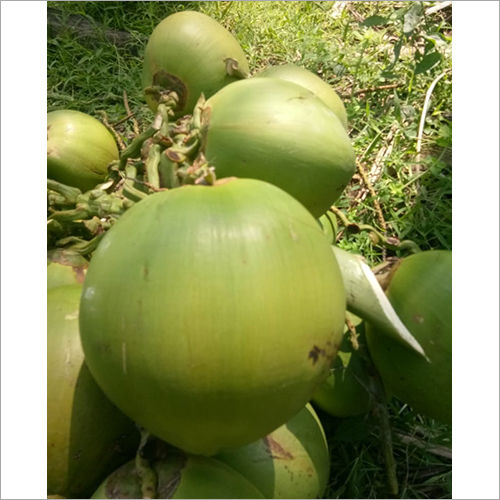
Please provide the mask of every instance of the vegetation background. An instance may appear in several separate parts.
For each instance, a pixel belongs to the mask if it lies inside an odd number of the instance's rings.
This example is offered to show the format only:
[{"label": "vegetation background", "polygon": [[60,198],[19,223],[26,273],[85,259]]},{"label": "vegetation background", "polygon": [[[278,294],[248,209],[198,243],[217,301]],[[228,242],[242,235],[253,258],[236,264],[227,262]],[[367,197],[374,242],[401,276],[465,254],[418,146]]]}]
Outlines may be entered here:
[{"label": "vegetation background", "polygon": [[[198,10],[214,18],[232,32],[243,47],[253,73],[271,64],[291,62],[306,68],[322,77],[342,96],[349,118],[349,132],[356,152],[358,169],[350,185],[336,205],[352,224],[342,227],[338,237],[339,246],[361,254],[374,266],[387,257],[408,255],[408,248],[399,241],[411,240],[422,249],[452,249],[452,182],[451,178],[452,84],[451,64],[452,8],[433,2],[284,2],[280,1],[233,2],[48,2],[47,77],[47,110],[76,109],[113,123],[126,142],[134,136],[127,104],[143,129],[153,117],[144,103],[140,81],[145,44],[154,27],[167,15],[180,10]],[[389,404],[401,498],[451,498],[451,428],[417,414],[396,399]],[[331,450],[331,476],[325,498],[386,498],[388,494],[378,428],[371,416],[336,419],[320,412]],[[384,238],[376,240],[370,232],[358,231],[356,225],[369,224],[376,228]],[[431,88],[428,110],[424,111],[427,94]]]}]

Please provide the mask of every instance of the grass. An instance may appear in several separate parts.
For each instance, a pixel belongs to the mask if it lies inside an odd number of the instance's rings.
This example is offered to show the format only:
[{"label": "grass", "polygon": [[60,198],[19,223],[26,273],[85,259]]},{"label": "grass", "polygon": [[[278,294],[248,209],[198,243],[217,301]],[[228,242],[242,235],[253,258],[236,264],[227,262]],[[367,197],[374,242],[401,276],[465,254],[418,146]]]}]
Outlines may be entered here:
[{"label": "grass", "polygon": [[[433,3],[381,2],[48,2],[48,6],[69,15],[74,14],[85,16],[105,29],[122,30],[131,34],[125,45],[110,44],[103,35],[81,40],[70,31],[48,35],[48,110],[76,109],[98,117],[105,110],[112,124],[124,118],[123,90],[127,92],[131,108],[144,128],[153,115],[145,106],[140,83],[143,51],[149,35],[158,22],[169,14],[180,10],[195,9],[215,18],[235,35],[246,53],[253,73],[270,64],[293,62],[315,72],[332,85],[343,98],[349,116],[349,131],[360,167],[371,180],[373,191],[369,191],[358,172],[336,205],[354,222],[370,224],[400,240],[410,239],[423,249],[451,249],[451,91],[451,9],[426,16],[424,12]],[[451,446],[451,429],[412,411],[394,399],[389,407],[392,429],[411,438],[412,444],[395,440],[394,447],[401,498],[451,498],[451,460],[427,451],[424,446]],[[332,472],[326,498],[378,498],[388,496],[377,431],[370,418],[334,419],[321,413],[331,448]],[[368,233],[348,234],[344,232],[339,235],[338,246],[362,254],[373,266],[389,255],[406,256],[405,250],[386,249],[374,243]],[[433,80],[444,71],[445,75],[435,87],[425,121],[422,152],[417,155],[417,135],[426,93]],[[118,128],[127,140],[131,138],[131,123],[125,123]],[[384,85],[392,88],[363,91]]]}]

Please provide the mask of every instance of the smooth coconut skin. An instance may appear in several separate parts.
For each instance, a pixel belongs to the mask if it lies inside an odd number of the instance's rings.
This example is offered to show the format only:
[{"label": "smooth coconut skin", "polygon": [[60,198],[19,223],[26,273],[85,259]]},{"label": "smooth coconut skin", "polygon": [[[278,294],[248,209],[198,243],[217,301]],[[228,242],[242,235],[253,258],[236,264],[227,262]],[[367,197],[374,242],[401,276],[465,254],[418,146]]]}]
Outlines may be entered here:
[{"label": "smooth coconut skin", "polygon": [[[180,99],[179,106],[175,110],[176,116],[191,113],[202,92],[208,98],[224,86],[247,75],[249,71],[248,63],[245,55],[238,42],[229,31],[213,19],[201,13],[193,11],[183,11],[168,16],[156,27],[150,37],[145,50],[142,80],[143,89],[152,85],[159,85],[166,89],[176,91]],[[238,70],[232,74],[228,74],[226,62],[228,58],[236,61]],[[146,93],[146,102],[153,111],[157,109],[158,101]]]},{"label": "smooth coconut skin", "polygon": [[346,132],[337,116],[323,104],[321,100],[304,87],[288,81],[272,78],[256,78],[236,82],[224,87],[206,102],[202,116],[202,149],[208,162],[215,166],[218,177],[232,176],[257,178],[271,183],[283,189],[300,201],[316,218],[325,213],[340,195],[350,180],[355,170],[354,153]]},{"label": "smooth coconut skin", "polygon": [[452,409],[452,294],[451,287],[452,255],[451,251],[435,250],[422,252],[403,259],[395,271],[386,292],[389,299],[395,310],[403,322],[422,346],[430,361],[426,361],[421,355],[401,345],[380,331],[375,330],[370,324],[366,329],[368,345],[371,355],[387,389],[415,410],[446,423],[451,423]]},{"label": "smooth coconut skin", "polygon": [[48,262],[47,267],[47,289],[55,288],[64,285],[83,284],[86,270],[84,267],[74,267],[69,265],[65,265],[57,262]]},{"label": "smooth coconut skin", "polygon": [[[313,395],[312,402],[322,410],[333,416],[342,418],[364,414],[369,411],[370,397],[366,389],[367,378],[363,366],[363,362],[358,352],[353,349],[350,339],[346,336],[347,332],[347,326],[344,332],[344,338],[329,375],[325,382],[320,385]],[[361,342],[365,342],[364,325],[361,319],[347,312],[347,317],[352,321],[360,337]]]},{"label": "smooth coconut skin", "polygon": [[263,494],[265,498],[321,498],[327,485],[330,466],[328,446],[322,425],[311,405],[307,404],[300,412],[283,425],[264,438],[246,446],[217,455],[216,458],[224,462],[250,480]]},{"label": "smooth coconut skin", "polygon": [[87,114],[71,110],[60,110],[48,113],[47,118],[47,176],[51,179],[80,189],[84,192],[91,189],[104,180],[107,173],[107,167],[113,161],[118,160],[119,153],[114,138],[102,123]]},{"label": "smooth coconut skin", "polygon": [[78,330],[78,310],[82,286],[77,284],[51,288],[47,294],[47,452],[47,493],[69,498],[88,498],[106,475],[133,456],[138,444],[139,434],[134,424],[109,402],[91,376],[84,362]]},{"label": "smooth coconut skin", "polygon": [[135,421],[162,439],[188,452],[207,455],[247,444],[264,436],[285,422],[303,407],[318,384],[325,379],[341,340],[345,309],[345,293],[337,263],[317,222],[300,203],[275,186],[252,179],[226,179],[214,186],[187,186],[151,195],[128,210],[106,234],[94,255],[88,270],[81,301],[80,327],[84,352],[91,372],[110,399]]},{"label": "smooth coconut skin", "polygon": [[[187,456],[172,450],[165,459],[152,462],[152,467],[157,476],[157,489],[155,498],[204,499],[217,499],[264,498],[258,489],[244,477],[226,465],[212,458],[191,455]],[[95,492],[92,498],[101,499],[132,499],[143,498],[141,490],[141,481],[135,469],[135,462],[131,460],[108,477]]]},{"label": "smooth coconut skin", "polygon": [[271,66],[253,76],[256,77],[268,77],[277,78],[293,82],[306,88],[322,100],[326,106],[330,108],[337,116],[346,130],[347,128],[347,114],[342,100],[332,87],[318,76],[306,69],[292,64],[284,64],[277,66]]}]

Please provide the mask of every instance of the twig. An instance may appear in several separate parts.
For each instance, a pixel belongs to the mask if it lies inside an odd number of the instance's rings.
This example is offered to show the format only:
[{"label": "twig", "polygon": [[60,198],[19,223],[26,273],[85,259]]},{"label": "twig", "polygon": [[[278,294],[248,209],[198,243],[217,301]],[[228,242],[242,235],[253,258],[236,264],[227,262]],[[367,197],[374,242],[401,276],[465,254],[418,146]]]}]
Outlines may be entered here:
[{"label": "twig", "polygon": [[356,162],[358,170],[363,181],[366,187],[370,193],[373,198],[373,203],[377,216],[378,221],[380,226],[384,233],[386,232],[387,228],[386,222],[384,218],[382,210],[375,191],[372,184],[369,179],[363,166],[360,162]]},{"label": "twig", "polygon": [[108,121],[107,113],[102,110],[98,112],[101,114],[103,123],[113,134],[118,144],[121,151],[123,151],[126,147],[124,142],[121,136]]},{"label": "twig", "polygon": [[388,236],[384,234],[371,225],[367,224],[360,224],[349,221],[343,212],[333,205],[328,209],[337,216],[342,224],[344,225],[346,232],[356,234],[362,231],[368,231],[370,234],[370,238],[374,244],[394,250],[398,249],[401,250],[406,250],[415,253],[420,252],[421,250],[416,243],[411,240],[405,240],[401,241],[396,237]]},{"label": "twig", "polygon": [[152,184],[142,180],[132,177],[127,176],[123,176],[122,179],[127,180],[133,181],[135,183],[141,184],[155,192],[165,191],[169,189],[168,188],[162,187],[157,187]]},{"label": "twig", "polygon": [[[382,209],[375,191],[372,184],[369,179],[364,168],[360,162],[356,162],[357,164],[358,171],[366,187],[370,193],[372,197],[372,201],[377,217],[380,227],[385,238],[387,231],[387,225],[383,215]],[[385,246],[382,249],[382,257],[384,261],[387,253]]]},{"label": "twig", "polygon": [[393,446],[392,433],[387,405],[387,397],[383,383],[379,374],[368,352],[364,352],[362,357],[367,375],[367,388],[371,401],[371,410],[372,414],[377,420],[380,433],[380,442],[384,459],[387,483],[390,495],[395,496],[398,494],[399,488],[396,470],[396,464],[393,452]]},{"label": "twig", "polygon": [[355,91],[352,95],[355,96],[366,93],[392,89],[400,87],[403,84],[399,83],[394,83],[396,84],[388,84],[375,87],[366,88]]},{"label": "twig", "polygon": [[123,90],[123,97],[124,105],[128,115],[132,120],[133,127],[134,133],[136,136],[140,134],[140,132],[137,120],[136,121],[135,116],[132,112],[129,105],[128,98],[126,91],[127,90]]},{"label": "twig", "polygon": [[416,158],[417,166],[417,173],[420,169],[421,149],[425,120],[427,114],[432,93],[436,85],[442,77],[443,78],[448,72],[443,72],[435,78],[429,87],[426,94],[420,120],[418,133],[416,150],[417,154]]},{"label": "twig", "polygon": [[141,436],[140,444],[135,457],[135,470],[140,482],[142,498],[147,499],[152,499],[156,498],[158,483],[158,477],[150,461],[147,457],[145,451],[145,447],[150,436],[149,432],[142,428],[140,428]]},{"label": "twig", "polygon": [[398,440],[405,444],[413,445],[418,448],[423,449],[432,454],[448,459],[452,460],[452,450],[451,448],[439,445],[432,445],[412,436],[397,432],[395,432],[394,435]]},{"label": "twig", "polygon": [[394,272],[400,261],[400,259],[395,257],[390,257],[380,264],[372,268],[372,273],[373,272],[378,282],[384,291],[387,289],[392,278]]},{"label": "twig", "polygon": [[438,2],[437,5],[432,6],[425,10],[425,14],[428,15],[432,14],[451,6],[452,5],[452,1],[444,1],[442,2]]},{"label": "twig", "polygon": [[364,20],[363,16],[360,15],[354,8],[351,4],[351,2],[347,2],[346,5],[347,10],[351,13],[353,17],[357,22],[362,23]]},{"label": "twig", "polygon": [[135,54],[137,47],[132,43],[135,37],[129,32],[110,29],[104,25],[96,23],[94,20],[90,19],[88,15],[70,14],[58,8],[47,7],[47,27],[49,36],[55,37],[63,33],[68,33],[77,38],[79,43],[89,46],[96,46],[99,41],[103,38],[108,42],[119,47],[127,46],[127,50],[133,50]]},{"label": "twig", "polygon": [[[365,183],[366,187],[358,191],[355,199],[360,202],[364,200],[369,192],[373,195],[373,189],[371,192],[368,186],[373,185],[378,179],[380,177],[385,160],[389,157],[392,152],[394,140],[397,135],[398,128],[398,124],[393,124],[385,139],[385,145],[380,148],[376,155],[367,177],[369,183]],[[365,158],[368,152],[371,148],[374,142],[381,135],[380,131],[357,163],[361,165],[361,161]]]},{"label": "twig", "polygon": [[375,87],[370,87],[347,93],[342,93],[341,96],[344,99],[348,99],[362,94],[384,90],[388,90],[400,87],[403,84],[399,83],[394,83],[396,84],[388,84]]},{"label": "twig", "polygon": [[118,121],[113,123],[112,125],[115,127],[125,122],[131,118],[131,117],[135,115],[132,113],[130,113],[122,119],[118,120]]},{"label": "twig", "polygon": [[359,345],[358,338],[359,336],[356,330],[355,325],[351,322],[347,316],[346,315],[345,322],[349,331],[349,335],[350,341],[354,350],[359,350]]},{"label": "twig", "polygon": [[347,218],[345,214],[339,209],[336,207],[332,205],[329,210],[335,214],[340,220],[343,225],[347,228],[352,224]]}]

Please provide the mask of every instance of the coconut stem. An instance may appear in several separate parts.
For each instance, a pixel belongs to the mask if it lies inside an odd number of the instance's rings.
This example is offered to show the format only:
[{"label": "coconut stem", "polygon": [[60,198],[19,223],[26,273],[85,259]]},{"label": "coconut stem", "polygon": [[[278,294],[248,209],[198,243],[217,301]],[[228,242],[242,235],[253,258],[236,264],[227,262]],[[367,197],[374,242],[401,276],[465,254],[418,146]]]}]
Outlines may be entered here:
[{"label": "coconut stem", "polygon": [[134,114],[131,110],[129,104],[127,93],[125,89],[123,91],[123,98],[124,104],[128,117],[130,117],[132,121],[134,133],[135,135],[139,135],[140,133],[139,126]]},{"label": "coconut stem", "polygon": [[77,237],[71,236],[62,239],[57,241],[56,245],[61,247],[65,247],[66,250],[70,250],[82,256],[86,255],[90,255],[97,247],[104,234],[103,233],[96,236],[88,241]]},{"label": "coconut stem", "polygon": [[345,322],[349,331],[349,336],[351,344],[354,350],[359,350],[359,345],[358,338],[359,336],[354,325],[346,315]]},{"label": "coconut stem", "polygon": [[141,150],[144,142],[155,134],[158,130],[153,124],[145,131],[137,136],[123,152],[121,153],[119,165],[119,169],[123,170],[125,167],[129,158],[136,158],[140,156]]},{"label": "coconut stem", "polygon": [[98,111],[101,115],[103,124],[105,125],[108,130],[112,133],[121,151],[125,149],[125,144],[120,134],[119,133],[109,122],[107,114],[105,111]]},{"label": "coconut stem", "polygon": [[136,454],[135,463],[136,471],[141,483],[141,494],[143,499],[152,499],[156,498],[157,490],[157,476],[148,459],[146,458],[144,449],[150,437],[150,433],[141,427],[140,429],[141,437],[140,443]]},{"label": "coconut stem", "polygon": [[421,251],[418,245],[414,242],[410,240],[405,240],[401,241],[395,237],[388,237],[372,226],[368,224],[358,224],[349,220],[344,213],[335,206],[331,206],[329,210],[334,213],[348,232],[353,233],[358,233],[362,231],[369,231],[371,240],[374,244],[383,246],[392,250],[407,250],[412,253],[416,253]]},{"label": "coconut stem", "polygon": [[69,186],[47,178],[47,187],[48,189],[57,193],[63,196],[65,200],[65,203],[70,204],[70,205],[76,203],[78,196],[82,194],[81,190],[75,187]]},{"label": "coconut stem", "polygon": [[380,440],[384,459],[387,483],[389,491],[392,496],[397,496],[399,488],[396,471],[396,465],[393,453],[392,434],[387,406],[387,398],[381,378],[375,367],[367,350],[365,348],[362,357],[368,378],[367,382],[368,386],[367,388],[371,398],[371,411],[373,416],[377,419],[380,432]]},{"label": "coconut stem", "polygon": [[226,72],[229,76],[233,76],[242,79],[246,78],[248,76],[246,72],[242,70],[239,66],[239,62],[234,59],[228,57],[224,60],[226,67]]},{"label": "coconut stem", "polygon": [[386,472],[386,476],[390,494],[394,496],[398,495],[399,488],[396,471],[396,465],[393,453],[392,440],[392,436],[386,403],[376,403],[376,407],[373,411],[379,422],[381,434],[381,441],[384,457]]},{"label": "coconut stem", "polygon": [[86,219],[93,216],[92,215],[89,210],[85,208],[78,207],[78,208],[67,210],[55,211],[50,215],[48,220],[54,220],[60,222],[60,223],[69,222]]},{"label": "coconut stem", "polygon": [[148,183],[156,188],[160,187],[159,167],[160,159],[160,146],[157,144],[153,144],[150,149],[148,155],[146,162],[146,174],[148,181]]},{"label": "coconut stem", "polygon": [[161,153],[160,157],[159,166],[159,170],[160,186],[166,188],[173,188],[179,186],[179,180],[177,174],[177,164],[169,159],[165,153]]}]

